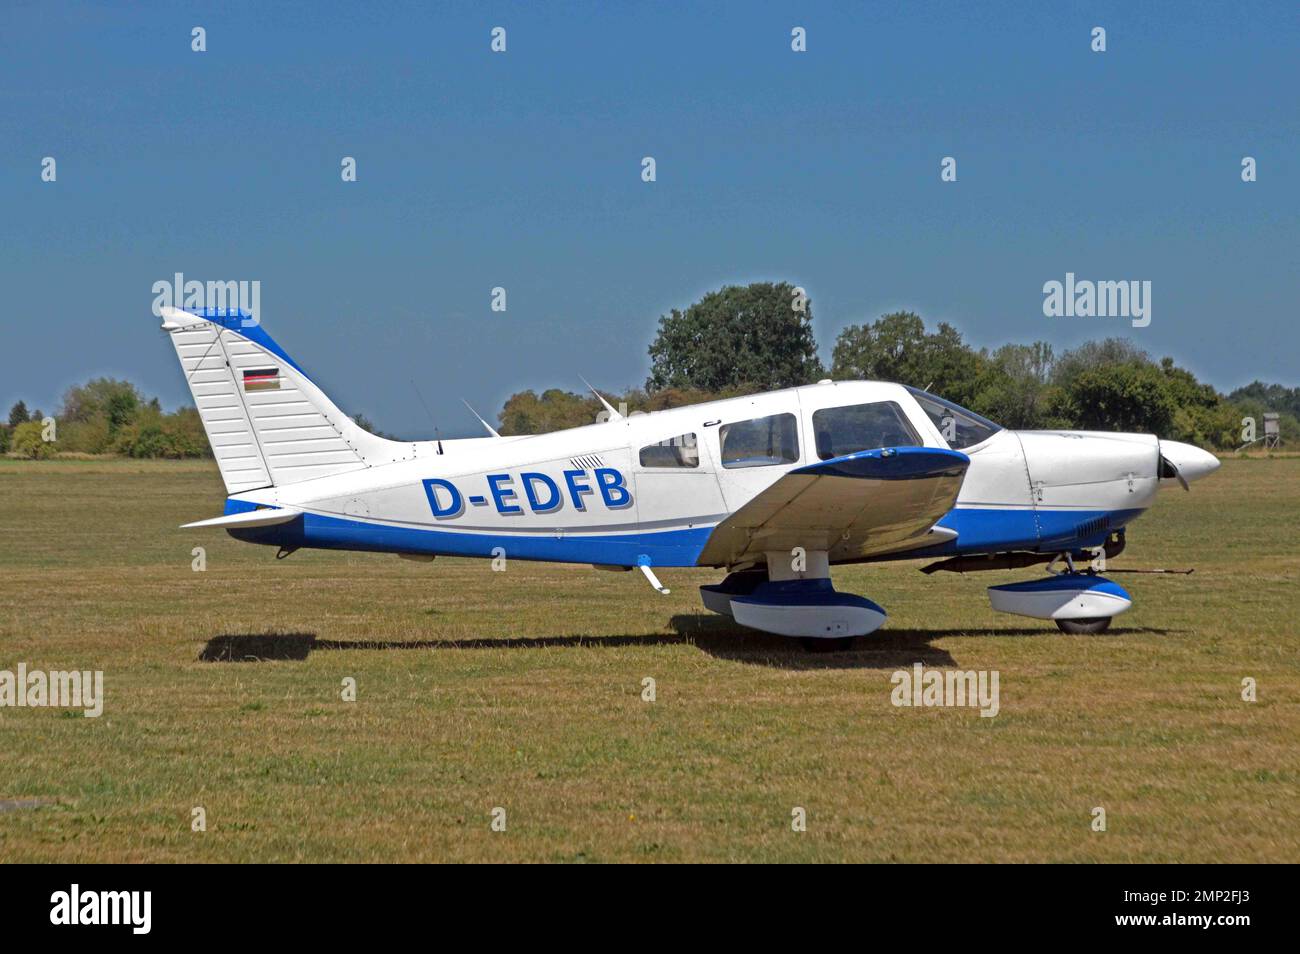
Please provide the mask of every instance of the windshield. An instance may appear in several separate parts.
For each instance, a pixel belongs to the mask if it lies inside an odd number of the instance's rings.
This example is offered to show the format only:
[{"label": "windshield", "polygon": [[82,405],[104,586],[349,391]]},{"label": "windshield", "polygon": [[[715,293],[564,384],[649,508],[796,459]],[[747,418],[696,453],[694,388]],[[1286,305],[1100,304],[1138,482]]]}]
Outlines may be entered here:
[{"label": "windshield", "polygon": [[1003,428],[998,425],[952,402],[908,385],[907,390],[912,394],[952,449],[960,450],[982,442]]}]

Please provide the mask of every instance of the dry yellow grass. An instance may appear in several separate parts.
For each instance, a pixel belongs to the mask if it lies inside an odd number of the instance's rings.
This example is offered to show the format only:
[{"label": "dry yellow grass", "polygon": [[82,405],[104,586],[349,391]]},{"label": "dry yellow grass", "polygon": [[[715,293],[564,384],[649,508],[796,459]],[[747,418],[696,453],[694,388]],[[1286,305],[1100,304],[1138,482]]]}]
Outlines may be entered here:
[{"label": "dry yellow grass", "polygon": [[[480,562],[442,559],[425,566],[386,556],[300,552],[286,560],[219,534],[176,530],[177,524],[219,513],[223,490],[211,464],[113,461],[0,462],[0,668],[103,669],[107,708],[99,720],[50,709],[0,709],[0,799],[42,800],[42,806],[0,809],[0,859],[23,861],[465,860],[1300,861],[1300,663],[1296,656],[1300,459],[1234,459],[1190,494],[1170,492],[1132,529],[1129,550],[1116,565],[1196,565],[1194,577],[1122,577],[1137,603],[1106,636],[1068,637],[1032,621],[992,614],[982,589],[1033,571],[925,578],[912,563],[837,571],[837,587],[871,596],[892,613],[888,627],[847,653],[814,655],[704,614],[693,587],[719,578],[710,571],[664,571],[672,596],[655,595],[638,575],[515,562],[502,574]],[[986,720],[970,709],[894,709],[889,675],[915,662],[1001,672],[1001,715]],[[1259,702],[1240,700],[1242,678],[1258,679]],[[207,572],[191,571],[191,547],[207,547]],[[792,807],[807,808],[808,832],[791,832]],[[1109,831],[1090,831],[1093,807],[1106,807]],[[208,831],[191,832],[192,807],[206,808]],[[489,830],[493,807],[507,809],[507,831]],[[657,702],[640,700],[644,676],[657,680]],[[357,679],[357,702],[339,698],[344,677]],[[204,661],[203,655],[278,657],[264,661]]]}]

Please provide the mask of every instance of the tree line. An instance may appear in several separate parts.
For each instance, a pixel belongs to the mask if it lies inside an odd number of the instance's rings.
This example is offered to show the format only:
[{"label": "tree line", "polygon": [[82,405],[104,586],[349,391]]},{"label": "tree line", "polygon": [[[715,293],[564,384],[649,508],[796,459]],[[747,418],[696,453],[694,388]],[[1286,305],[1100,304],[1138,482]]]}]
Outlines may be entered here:
[{"label": "tree line", "polygon": [[[0,422],[0,454],[37,459],[63,454],[108,455],[135,458],[174,459],[213,457],[197,408],[185,405],[172,412],[164,411],[157,397],[146,398],[132,382],[102,377],[68,388],[57,411],[49,416],[39,409],[30,410],[24,400],[17,401],[10,409],[7,422]],[[392,438],[359,413],[353,418],[361,427],[377,435]]]},{"label": "tree line", "polygon": [[[811,383],[823,378],[892,380],[934,392],[1008,427],[1146,432],[1224,451],[1245,444],[1243,419],[1252,418],[1261,437],[1264,412],[1278,412],[1284,443],[1300,441],[1300,388],[1256,381],[1224,395],[1166,356],[1157,361],[1126,339],[1107,337],[1058,354],[1044,341],[975,350],[949,323],[940,322],[931,330],[915,312],[897,312],[844,328],[834,341],[829,368],[822,361],[812,328],[812,304],[802,290],[785,282],[722,287],[686,308],[661,316],[649,350],[650,372],[644,386],[606,395],[629,411],[651,411]],[[61,452],[152,458],[183,458],[212,456],[199,416],[193,406],[167,412],[127,381],[100,377],[68,389],[52,419],[19,400],[0,429],[0,453],[42,458]],[[503,435],[539,433],[594,423],[604,408],[594,396],[558,389],[514,393],[498,416]],[[379,434],[369,421],[357,414],[357,423]]]},{"label": "tree line", "polygon": [[[1260,436],[1265,411],[1279,412],[1283,441],[1300,440],[1300,389],[1256,382],[1224,395],[1166,356],[1157,361],[1125,338],[1091,341],[1059,354],[1046,341],[1007,344],[993,350],[972,348],[952,325],[940,321],[931,331],[917,313],[897,312],[844,328],[834,341],[829,368],[822,361],[812,328],[812,303],[800,289],[786,282],[721,287],[685,309],[662,315],[649,353],[652,369],[643,387],[607,396],[631,410],[651,411],[714,399],[813,383],[821,378],[890,380],[932,391],[1010,428],[1147,432],[1225,451],[1245,444],[1243,419],[1251,417]],[[528,389],[508,398],[500,418],[502,434],[535,433],[592,423],[603,408],[596,398],[553,388],[540,394]]]},{"label": "tree line", "polygon": [[188,458],[212,456],[197,409],[187,406],[171,412],[163,411],[157,398],[145,398],[133,383],[104,377],[68,388],[56,413],[48,416],[39,409],[29,411],[21,399],[10,408],[7,425],[0,425],[0,452],[31,458],[50,457],[57,453],[108,454],[138,458]]}]

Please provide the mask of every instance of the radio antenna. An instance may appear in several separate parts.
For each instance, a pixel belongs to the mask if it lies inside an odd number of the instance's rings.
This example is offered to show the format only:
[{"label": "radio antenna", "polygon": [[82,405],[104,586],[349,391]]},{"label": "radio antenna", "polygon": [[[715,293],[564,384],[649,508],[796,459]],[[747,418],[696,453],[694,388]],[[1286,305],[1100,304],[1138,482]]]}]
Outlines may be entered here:
[{"label": "radio antenna", "polygon": [[443,454],[443,449],[438,428],[432,414],[419,389],[412,377],[410,383],[433,426],[439,455]]},{"label": "radio antenna", "polygon": [[623,415],[613,407],[609,403],[586,379],[579,375],[580,379],[602,404],[608,413],[608,421],[615,421],[623,419]]},{"label": "radio antenna", "polygon": [[494,438],[499,438],[502,436],[482,418],[468,402],[462,398],[462,401],[470,412],[488,432]]}]

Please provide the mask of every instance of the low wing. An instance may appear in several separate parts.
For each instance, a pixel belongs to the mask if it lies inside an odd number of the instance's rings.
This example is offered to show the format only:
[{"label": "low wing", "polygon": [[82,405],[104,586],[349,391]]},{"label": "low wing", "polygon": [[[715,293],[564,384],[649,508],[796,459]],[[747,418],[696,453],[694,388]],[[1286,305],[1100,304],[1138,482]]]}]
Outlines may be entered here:
[{"label": "low wing", "polygon": [[952,538],[956,533],[933,525],[953,507],[970,461],[966,455],[950,450],[919,447],[899,447],[858,452],[792,470],[716,526],[698,561],[703,565],[732,565],[762,558],[765,551],[787,551],[797,546],[810,550],[827,550],[832,561],[841,561],[932,545]]}]

